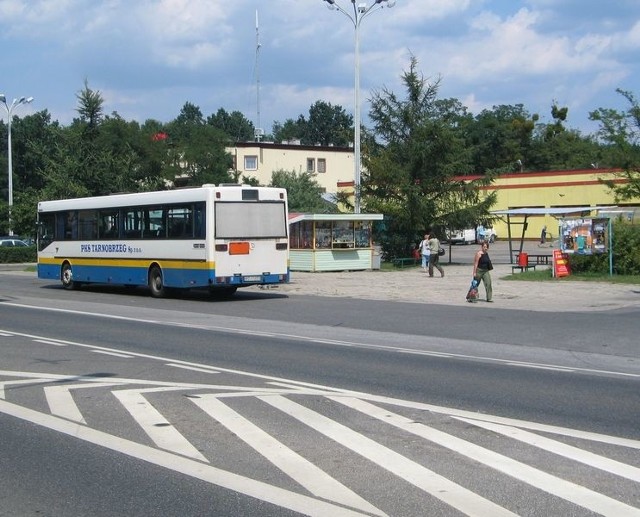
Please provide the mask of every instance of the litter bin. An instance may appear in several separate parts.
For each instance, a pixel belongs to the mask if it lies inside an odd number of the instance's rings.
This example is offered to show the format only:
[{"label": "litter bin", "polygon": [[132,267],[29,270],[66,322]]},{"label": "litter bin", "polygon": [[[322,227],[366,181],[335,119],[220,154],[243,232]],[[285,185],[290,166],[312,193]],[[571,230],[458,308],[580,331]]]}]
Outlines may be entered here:
[{"label": "litter bin", "polygon": [[521,252],[518,256],[518,266],[523,267],[527,267],[528,265],[528,254],[523,252]]}]

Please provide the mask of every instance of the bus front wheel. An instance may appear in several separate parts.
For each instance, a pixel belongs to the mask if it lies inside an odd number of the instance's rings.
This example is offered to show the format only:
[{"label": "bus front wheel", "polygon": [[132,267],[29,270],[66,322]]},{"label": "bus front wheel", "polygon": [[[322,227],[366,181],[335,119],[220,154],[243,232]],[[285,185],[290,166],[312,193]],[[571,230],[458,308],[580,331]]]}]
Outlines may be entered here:
[{"label": "bus front wheel", "polygon": [[150,291],[152,296],[156,298],[164,298],[167,294],[167,290],[163,283],[163,277],[161,269],[157,266],[153,266],[149,272],[148,279],[148,283]]},{"label": "bus front wheel", "polygon": [[64,289],[72,290],[77,288],[80,284],[73,280],[73,272],[71,264],[67,262],[65,262],[62,267],[61,274],[61,281]]}]

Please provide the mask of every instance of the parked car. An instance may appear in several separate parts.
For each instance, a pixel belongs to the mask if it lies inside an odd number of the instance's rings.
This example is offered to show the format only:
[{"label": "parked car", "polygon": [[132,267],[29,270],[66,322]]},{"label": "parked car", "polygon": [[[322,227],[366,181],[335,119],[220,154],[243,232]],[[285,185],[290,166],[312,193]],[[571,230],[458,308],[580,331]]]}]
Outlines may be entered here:
[{"label": "parked car", "polygon": [[484,233],[485,239],[487,242],[492,243],[497,239],[497,234],[494,229],[493,227],[485,227],[484,229]]},{"label": "parked car", "polygon": [[29,245],[25,242],[19,239],[12,237],[4,237],[0,238],[0,246],[5,247],[25,247]]},{"label": "parked car", "polygon": [[487,242],[492,243],[497,239],[497,235],[493,227],[482,227],[478,226],[477,228],[470,228],[448,232],[447,239],[451,244],[471,244],[480,242],[480,234],[483,232],[484,238]]}]

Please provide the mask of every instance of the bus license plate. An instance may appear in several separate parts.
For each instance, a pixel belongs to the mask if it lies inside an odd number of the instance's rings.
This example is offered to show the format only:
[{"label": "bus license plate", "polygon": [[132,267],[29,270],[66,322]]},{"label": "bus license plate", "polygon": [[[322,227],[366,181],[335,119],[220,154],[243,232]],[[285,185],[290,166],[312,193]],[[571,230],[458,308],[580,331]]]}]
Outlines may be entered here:
[{"label": "bus license plate", "polygon": [[247,276],[243,277],[243,280],[246,282],[262,281],[262,277],[258,275],[255,275],[251,276]]}]

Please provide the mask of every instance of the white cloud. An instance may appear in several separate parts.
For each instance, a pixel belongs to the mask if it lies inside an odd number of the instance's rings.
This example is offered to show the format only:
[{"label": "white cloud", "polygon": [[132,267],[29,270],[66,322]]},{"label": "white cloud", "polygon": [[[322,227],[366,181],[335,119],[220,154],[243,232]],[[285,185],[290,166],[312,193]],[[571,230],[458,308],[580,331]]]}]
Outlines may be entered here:
[{"label": "white cloud", "polygon": [[[23,94],[35,95],[35,109],[48,108],[53,115],[72,113],[76,94],[85,79],[104,92],[109,110],[141,119],[172,120],[186,100],[200,106],[206,115],[220,108],[241,110],[250,119],[255,118],[255,12],[259,9],[261,44],[262,125],[268,130],[272,121],[306,115],[311,104],[320,99],[353,111],[354,28],[342,13],[328,11],[323,0],[136,0],[0,0],[0,42],[13,51],[4,53],[4,69],[14,72],[0,77],[0,90],[8,95]],[[368,110],[367,100],[372,89],[385,87],[404,95],[400,75],[407,69],[411,53],[418,58],[420,71],[427,79],[442,76],[441,96],[459,98],[474,114],[495,104],[523,104],[532,112],[547,112],[552,99],[571,105],[571,116],[617,102],[616,86],[640,93],[640,70],[636,62],[640,43],[640,4],[635,0],[604,3],[597,0],[528,0],[513,3],[502,0],[397,0],[395,7],[371,14],[360,28],[363,116]],[[351,9],[351,0],[336,0]]]}]

